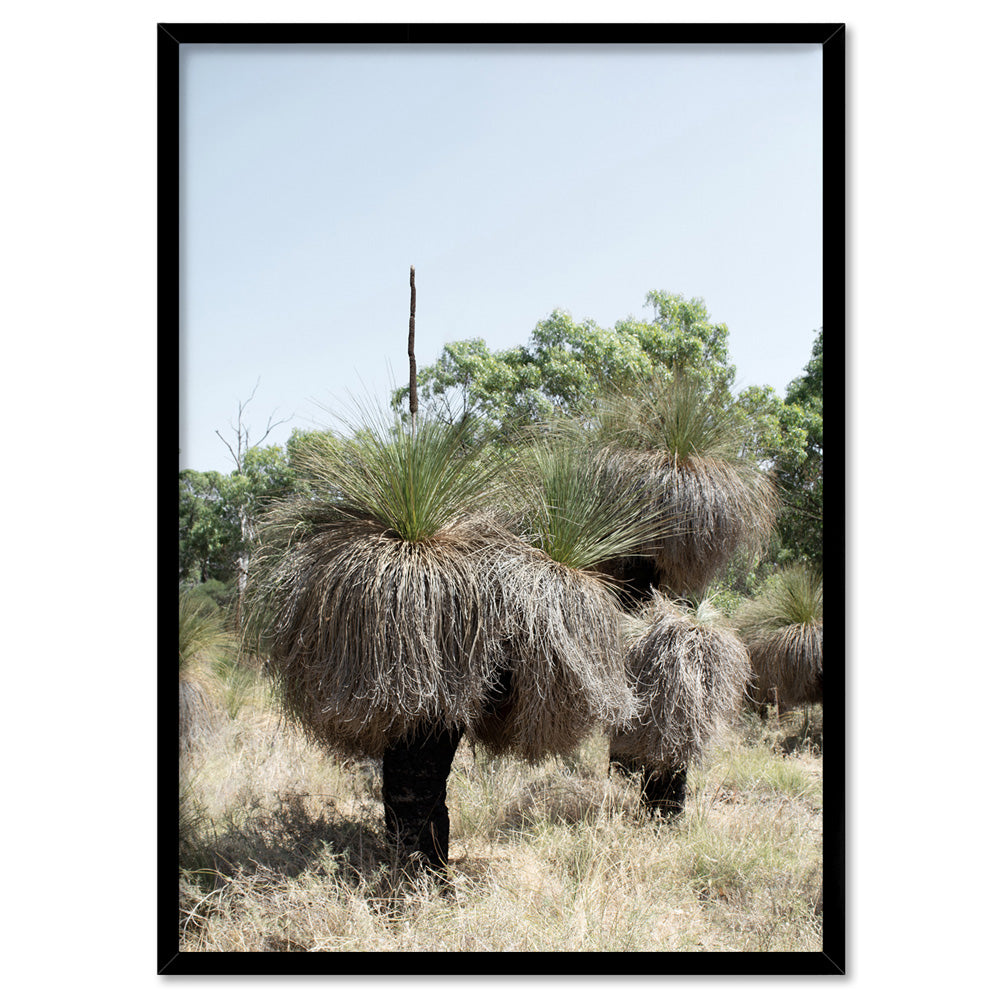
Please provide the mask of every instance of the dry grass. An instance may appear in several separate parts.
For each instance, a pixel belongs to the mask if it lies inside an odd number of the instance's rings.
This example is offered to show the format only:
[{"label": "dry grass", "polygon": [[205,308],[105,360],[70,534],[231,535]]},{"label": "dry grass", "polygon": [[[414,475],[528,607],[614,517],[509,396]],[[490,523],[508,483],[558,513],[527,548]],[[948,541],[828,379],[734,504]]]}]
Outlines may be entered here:
[{"label": "dry grass", "polygon": [[743,644],[733,631],[725,627],[709,601],[704,601],[691,611],[656,594],[639,619],[633,619],[635,632],[628,645],[627,668],[637,695],[638,714],[611,734],[611,755],[632,760],[651,768],[675,770],[698,762],[721,727],[733,720],[738,713],[750,674],[750,660]]},{"label": "dry grass", "polygon": [[789,734],[752,718],[720,740],[691,773],[688,809],[676,824],[644,823],[635,784],[607,771],[607,741],[594,735],[574,753],[537,766],[460,747],[448,788],[452,825],[450,885],[444,888],[429,880],[408,881],[392,867],[383,843],[378,764],[333,759],[268,711],[257,709],[226,717],[184,757],[189,825],[179,889],[182,951],[819,951],[822,946],[822,759],[805,744],[790,756],[780,749]]}]

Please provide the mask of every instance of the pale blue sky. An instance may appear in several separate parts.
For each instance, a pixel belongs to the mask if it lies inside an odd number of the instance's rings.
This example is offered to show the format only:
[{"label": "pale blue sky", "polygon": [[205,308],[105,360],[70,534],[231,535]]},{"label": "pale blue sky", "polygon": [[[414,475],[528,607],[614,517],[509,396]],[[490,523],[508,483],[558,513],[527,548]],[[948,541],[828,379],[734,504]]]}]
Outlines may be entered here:
[{"label": "pale blue sky", "polygon": [[268,441],[282,444],[291,428],[325,426],[352,394],[384,397],[406,378],[410,264],[417,273],[416,357],[420,365],[434,361],[446,341],[482,336],[492,349],[528,342],[533,326],[557,307],[607,326],[628,315],[650,316],[643,299],[654,288],[703,298],[714,321],[727,323],[739,385],[770,384],[780,391],[801,372],[822,319],[821,191],[821,46],[292,46],[182,45],[182,390],[181,467],[228,471],[233,465],[215,430],[230,436],[237,405],[261,381],[247,415],[252,430],[263,430],[271,413],[290,418]]}]

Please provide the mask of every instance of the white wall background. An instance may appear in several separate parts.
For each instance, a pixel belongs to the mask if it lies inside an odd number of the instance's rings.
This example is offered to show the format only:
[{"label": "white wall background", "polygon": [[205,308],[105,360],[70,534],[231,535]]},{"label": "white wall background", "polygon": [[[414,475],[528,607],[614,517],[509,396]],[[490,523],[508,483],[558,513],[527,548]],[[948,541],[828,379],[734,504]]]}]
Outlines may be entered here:
[{"label": "white wall background", "polygon": [[[172,986],[155,977],[153,886],[154,789],[155,331],[155,22],[201,20],[463,20],[469,11],[459,3],[332,5],[320,2],[98,2],[14,6],[5,17],[4,114],[5,354],[0,380],[4,406],[8,634],[5,727],[6,973],[15,982],[32,975],[47,995],[92,988],[110,998],[141,998]],[[948,990],[957,996],[984,996],[995,937],[993,742],[997,662],[985,639],[993,625],[991,573],[997,556],[990,440],[976,430],[991,418],[996,387],[996,41],[1000,19],[994,8],[961,0],[939,4],[736,2],[658,5],[621,1],[613,7],[514,0],[475,9],[479,20],[591,20],[846,21],[849,28],[849,755],[848,760],[849,992],[866,997]],[[735,988],[754,994],[846,987],[828,978],[811,981],[637,981],[635,995],[716,996]],[[290,988],[286,982],[185,982],[186,996]],[[412,995],[455,994],[469,984],[417,982]],[[509,982],[483,981],[474,988],[488,998],[510,989]],[[354,981],[337,988],[380,993],[389,982]],[[596,997],[608,982],[563,984]],[[329,989],[332,984],[307,979],[291,988]],[[954,757],[932,756],[932,748],[951,744]],[[530,993],[560,987],[529,982]]]}]

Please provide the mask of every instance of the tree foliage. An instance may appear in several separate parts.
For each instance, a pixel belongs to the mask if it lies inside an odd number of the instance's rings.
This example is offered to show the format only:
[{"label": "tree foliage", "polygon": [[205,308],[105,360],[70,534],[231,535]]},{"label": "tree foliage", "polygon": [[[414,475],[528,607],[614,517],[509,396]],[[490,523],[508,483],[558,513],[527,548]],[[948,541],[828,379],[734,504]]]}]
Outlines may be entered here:
[{"label": "tree foliage", "polygon": [[[605,329],[589,318],[577,323],[568,312],[557,310],[536,325],[526,345],[493,351],[478,337],[447,344],[438,359],[417,372],[423,407],[451,423],[470,413],[481,417],[501,443],[512,441],[526,425],[579,413],[603,395],[630,393],[660,377],[682,374],[700,387],[739,443],[740,455],[773,472],[785,505],[778,524],[779,544],[773,555],[776,563],[805,559],[822,566],[822,395],[823,389],[822,334],[820,330],[803,375],[789,384],[784,398],[771,386],[751,386],[735,392],[735,368],[730,359],[727,325],[713,322],[703,300],[655,290],[648,293],[644,304],[654,312],[651,318],[640,319],[630,316]],[[393,400],[398,407],[403,403],[408,387],[399,388]]]},{"label": "tree foliage", "polygon": [[[609,391],[622,391],[657,372],[679,369],[699,378],[712,389],[728,389],[736,373],[728,357],[728,327],[711,322],[704,302],[661,291],[651,291],[645,301],[655,312],[650,321],[629,317],[605,329],[589,319],[577,323],[568,312],[556,310],[535,326],[527,346],[491,351],[480,338],[448,343],[436,361],[418,371],[418,385],[424,406],[445,419],[454,421],[467,412],[477,415],[508,439],[519,429],[559,413],[573,413]],[[394,394],[394,404],[400,406],[409,389],[403,386]]]},{"label": "tree foliage", "polygon": [[241,508],[256,517],[274,500],[293,491],[294,479],[282,445],[250,447],[243,456],[242,470],[224,474],[214,471],[182,470],[179,474],[179,580],[198,583],[213,579],[228,581],[233,577],[242,545],[240,514]]},{"label": "tree foliage", "polygon": [[787,450],[776,455],[774,469],[784,504],[778,527],[787,558],[807,560],[821,570],[823,563],[823,332],[820,328],[814,341],[811,356],[802,375],[788,386],[783,414],[786,439],[791,439],[793,429],[800,444],[796,452]]},{"label": "tree foliage", "polygon": [[[703,300],[652,290],[644,300],[653,315],[643,320],[630,316],[605,329],[591,320],[575,321],[569,313],[557,310],[536,325],[526,345],[493,351],[479,338],[448,343],[437,360],[417,372],[423,413],[446,423],[488,428],[491,438],[512,449],[526,425],[583,412],[604,395],[630,393],[682,372],[687,382],[701,387],[721,422],[730,429],[741,457],[771,471],[780,489],[783,506],[778,522],[778,543],[771,554],[773,564],[804,560],[822,568],[823,512],[823,330],[819,330],[803,374],[788,385],[784,398],[771,386],[752,386],[734,392],[735,370],[729,355],[727,326],[712,321]],[[180,473],[180,576],[182,581],[232,580],[242,545],[240,511],[255,520],[274,499],[309,490],[294,469],[304,467],[298,458],[320,446],[339,449],[348,441],[328,432],[294,430],[284,446],[253,446],[242,449],[236,471],[227,474],[186,470]],[[401,415],[409,389],[401,386],[394,400]]]}]

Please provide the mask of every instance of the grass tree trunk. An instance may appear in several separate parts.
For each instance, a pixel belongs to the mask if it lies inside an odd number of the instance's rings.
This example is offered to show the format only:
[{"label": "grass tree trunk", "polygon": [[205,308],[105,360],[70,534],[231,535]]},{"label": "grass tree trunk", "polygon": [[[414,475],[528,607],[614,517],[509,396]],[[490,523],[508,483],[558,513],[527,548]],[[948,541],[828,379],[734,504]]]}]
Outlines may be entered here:
[{"label": "grass tree trunk", "polygon": [[616,769],[629,776],[639,776],[642,804],[651,817],[659,816],[665,819],[671,819],[683,812],[686,800],[687,782],[687,769],[684,765],[672,770],[654,769],[628,757],[612,753],[609,762],[609,771]]},{"label": "grass tree trunk", "polygon": [[642,770],[642,786],[643,800],[650,813],[668,819],[675,817],[683,812],[686,796],[687,768],[682,766],[678,769],[669,771],[655,771],[647,767]]},{"label": "grass tree trunk", "polygon": [[455,754],[463,733],[462,727],[443,729],[423,726],[410,736],[394,741],[383,754],[383,798],[386,828],[390,844],[396,851],[401,864],[417,870],[424,869],[440,872],[447,865],[450,824],[446,801],[447,781]]}]

